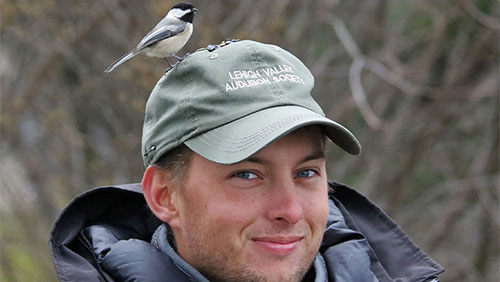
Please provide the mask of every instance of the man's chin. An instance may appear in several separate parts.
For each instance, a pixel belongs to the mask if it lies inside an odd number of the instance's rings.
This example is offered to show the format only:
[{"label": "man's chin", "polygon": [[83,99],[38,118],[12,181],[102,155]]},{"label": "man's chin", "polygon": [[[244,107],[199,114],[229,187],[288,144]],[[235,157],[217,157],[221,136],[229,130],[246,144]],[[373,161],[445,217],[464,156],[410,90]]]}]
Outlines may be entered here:
[{"label": "man's chin", "polygon": [[284,282],[282,281],[291,282],[298,282],[302,281],[308,269],[290,273],[291,272],[286,273],[266,272],[246,271],[235,273],[220,273],[212,275],[208,274],[204,274],[210,281],[221,282]]},{"label": "man's chin", "polygon": [[245,260],[245,265],[240,268],[247,278],[254,277],[253,280],[241,280],[236,279],[235,281],[264,281],[268,282],[277,281],[302,281],[307,272],[313,264],[317,251],[313,252],[304,250],[304,246],[299,244],[300,245],[289,253],[286,253],[290,250],[268,250],[268,246],[254,248],[248,254]]},{"label": "man's chin", "polygon": [[268,263],[265,267],[251,267],[250,265],[246,265],[238,269],[217,270],[216,273],[211,273],[216,269],[211,269],[203,273],[210,281],[239,282],[280,282],[284,281],[291,282],[301,282],[312,264],[304,265],[277,263]]}]

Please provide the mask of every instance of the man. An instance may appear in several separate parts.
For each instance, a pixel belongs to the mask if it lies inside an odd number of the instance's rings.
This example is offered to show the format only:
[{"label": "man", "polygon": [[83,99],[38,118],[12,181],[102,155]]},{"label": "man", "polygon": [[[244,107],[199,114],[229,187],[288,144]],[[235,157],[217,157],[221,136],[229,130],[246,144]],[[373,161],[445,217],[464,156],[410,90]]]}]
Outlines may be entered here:
[{"label": "man", "polygon": [[[325,148],[329,139],[348,153],[359,154],[360,146],[353,134],[341,125],[325,117],[321,109],[310,95],[314,80],[310,72],[296,57],[279,47],[251,41],[226,42],[200,50],[189,56],[162,77],[152,92],[147,104],[142,138],[143,158],[146,168],[142,184],[97,188],[77,197],[65,210],[55,224],[50,243],[54,263],[61,281],[437,281],[437,275],[444,270],[414,245],[398,226],[369,201],[348,187],[335,183],[328,183],[325,166]],[[145,200],[154,217],[144,206]]]}]

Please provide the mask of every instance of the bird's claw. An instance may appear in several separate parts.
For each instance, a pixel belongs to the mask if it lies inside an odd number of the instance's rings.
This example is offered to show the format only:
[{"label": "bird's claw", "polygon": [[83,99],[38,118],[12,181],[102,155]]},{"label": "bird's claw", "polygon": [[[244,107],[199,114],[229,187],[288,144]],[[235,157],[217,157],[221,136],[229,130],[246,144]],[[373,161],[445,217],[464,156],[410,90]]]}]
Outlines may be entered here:
[{"label": "bird's claw", "polygon": [[186,53],[183,57],[180,57],[174,54],[170,55],[175,58],[179,61],[181,61],[185,59],[186,57],[190,55],[190,53]]},{"label": "bird's claw", "polygon": [[174,68],[180,61],[176,62],[176,63],[172,65],[169,63],[169,67],[165,70],[165,74],[166,73]]},{"label": "bird's claw", "polygon": [[169,68],[166,69],[165,73],[166,73],[175,67],[179,62],[183,61],[186,57],[190,55],[190,53],[186,53],[183,57],[180,57],[174,54],[172,54],[170,55],[178,60],[175,64],[172,65],[167,59],[168,58],[164,58],[164,60],[168,63],[169,67]]},{"label": "bird's claw", "polygon": [[180,57],[174,54],[170,55],[175,58],[179,61],[183,60],[184,58],[185,57]]}]

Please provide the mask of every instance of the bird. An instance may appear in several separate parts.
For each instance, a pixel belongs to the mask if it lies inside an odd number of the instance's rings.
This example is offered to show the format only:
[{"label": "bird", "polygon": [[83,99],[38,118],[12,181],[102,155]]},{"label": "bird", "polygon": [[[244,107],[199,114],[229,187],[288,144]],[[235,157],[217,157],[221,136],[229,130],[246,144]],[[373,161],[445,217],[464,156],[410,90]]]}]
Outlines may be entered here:
[{"label": "bird", "polygon": [[192,4],[183,2],[184,3],[179,3],[172,7],[167,14],[139,43],[136,48],[132,49],[114,62],[103,72],[108,73],[113,71],[116,67],[137,55],[143,53],[151,57],[157,57],[164,58],[171,68],[173,66],[168,62],[167,57],[171,56],[180,61],[185,57],[178,57],[176,54],[179,50],[183,48],[191,36],[193,31],[193,18],[197,10]]}]

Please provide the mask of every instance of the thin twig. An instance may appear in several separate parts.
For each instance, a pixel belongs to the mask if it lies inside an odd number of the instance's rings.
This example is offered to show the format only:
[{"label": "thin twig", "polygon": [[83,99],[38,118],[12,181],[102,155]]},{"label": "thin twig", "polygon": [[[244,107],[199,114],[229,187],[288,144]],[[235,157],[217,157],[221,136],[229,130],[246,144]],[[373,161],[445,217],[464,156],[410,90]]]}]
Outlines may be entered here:
[{"label": "thin twig", "polygon": [[401,90],[403,92],[413,96],[420,92],[422,87],[417,86],[409,81],[405,79],[400,75],[390,70],[384,65],[379,62],[369,58],[367,58],[365,64],[366,68],[368,69],[378,76],[383,79],[387,82]]},{"label": "thin twig", "polygon": [[354,58],[362,56],[364,57],[359,48],[350,34],[347,29],[343,21],[339,18],[335,16],[334,16],[330,22],[334,29],[339,39],[351,57]]},{"label": "thin twig", "polygon": [[382,128],[383,125],[381,120],[379,119],[370,106],[367,100],[365,92],[362,85],[361,78],[361,73],[363,69],[365,63],[363,58],[359,57],[354,59],[349,72],[349,82],[354,100],[363,117],[371,128],[378,130]]},{"label": "thin twig", "polygon": [[332,20],[332,25],[338,37],[351,57],[353,58],[353,62],[350,68],[349,75],[349,81],[353,98],[364,119],[371,128],[378,130],[382,128],[383,124],[372,109],[367,100],[365,91],[364,91],[361,80],[361,74],[365,64],[365,57],[361,54],[360,50],[345,26],[342,20],[334,16]]}]

